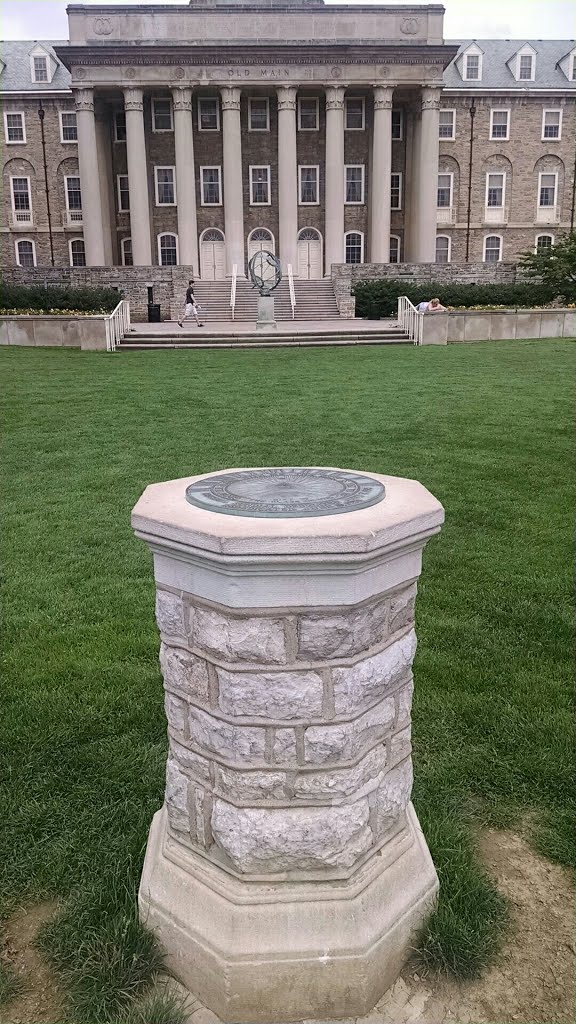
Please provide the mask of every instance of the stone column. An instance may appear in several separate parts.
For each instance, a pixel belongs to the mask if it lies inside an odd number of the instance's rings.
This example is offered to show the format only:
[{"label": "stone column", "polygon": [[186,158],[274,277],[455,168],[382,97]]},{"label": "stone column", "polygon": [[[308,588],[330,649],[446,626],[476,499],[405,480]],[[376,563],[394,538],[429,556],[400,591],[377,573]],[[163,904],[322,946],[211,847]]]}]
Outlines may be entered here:
[{"label": "stone column", "polygon": [[108,111],[104,104],[97,104],[95,114],[96,135],[102,216],[105,265],[112,266],[117,262],[118,248],[116,239],[113,235],[112,229],[116,222],[114,197],[112,159],[110,136],[110,127]]},{"label": "stone column", "polygon": [[392,120],[392,87],[376,86],[374,90],[374,117],[372,159],[372,172],[370,222],[370,262],[375,263],[388,263],[390,250],[391,194]]},{"label": "stone column", "polygon": [[83,231],[87,266],[105,266],[105,253],[102,202],[100,185],[93,88],[74,90],[77,118],[79,172],[82,196]]},{"label": "stone column", "polygon": [[245,268],[243,201],[243,174],[240,111],[241,88],[227,86],[221,89],[222,105],[224,209],[226,254],[226,272],[230,276],[235,263],[239,275],[244,276]]},{"label": "stone column", "polygon": [[[316,517],[308,505],[303,518],[256,518],[271,486],[276,503],[289,497],[295,470],[235,471],[235,484],[212,482],[214,474],[149,485],[133,511],[132,526],[153,552],[169,740],[165,804],[153,819],[139,895],[141,919],[158,934],[174,975],[224,1021],[263,1023],[366,1014],[395,980],[436,897],[438,880],[410,800],[412,777],[410,730],[416,587],[424,546],[444,521],[442,505],[417,481],[366,474],[361,489],[342,490],[349,473],[313,469],[309,501],[324,512]],[[234,508],[231,516],[190,504],[185,495],[190,485]],[[354,497],[379,490],[375,505],[358,508]],[[351,492],[353,511],[340,512]],[[344,498],[334,507],[331,495]]]},{"label": "stone column", "polygon": [[325,173],[325,274],[330,277],[332,263],[339,264],[344,263],[344,88],[339,86],[326,88],[326,148]]},{"label": "stone column", "polygon": [[143,114],[143,91],[139,88],[128,88],[123,91],[126,121],[127,151],[130,204],[130,226],[134,266],[151,266],[152,260],[148,182],[148,173]]},{"label": "stone column", "polygon": [[418,161],[415,167],[414,186],[417,197],[414,226],[415,261],[419,263],[435,263],[437,223],[437,194],[439,154],[439,128],[440,88],[422,88],[421,117],[419,128]]},{"label": "stone column", "polygon": [[296,88],[284,86],[277,88],[278,106],[278,194],[279,216],[279,251],[284,272],[288,264],[292,265],[295,274],[298,274],[297,255],[298,208],[297,154],[296,133]]},{"label": "stone column", "polygon": [[181,265],[192,266],[194,275],[199,274],[196,199],[196,187],[192,122],[192,89],[183,87],[176,87],[172,89],[174,117],[176,177],[179,249],[179,257]]}]

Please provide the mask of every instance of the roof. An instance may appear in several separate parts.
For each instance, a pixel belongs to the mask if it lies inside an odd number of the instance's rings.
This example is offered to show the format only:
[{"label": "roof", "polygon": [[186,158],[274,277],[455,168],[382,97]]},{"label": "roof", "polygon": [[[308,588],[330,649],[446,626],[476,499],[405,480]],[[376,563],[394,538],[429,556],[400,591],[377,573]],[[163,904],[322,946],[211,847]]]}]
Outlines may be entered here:
[{"label": "roof", "polygon": [[[9,40],[0,42],[0,57],[6,66],[0,75],[0,92],[52,92],[56,91],[69,90],[71,86],[71,74],[59,61],[54,51],[54,46],[67,46],[68,40]],[[33,82],[31,78],[30,57],[31,52],[38,45],[42,46],[52,57],[57,65],[51,82]]]},{"label": "roof", "polygon": [[[446,42],[459,46],[459,54],[444,71],[444,84],[446,88],[464,88],[468,90],[506,89],[522,91],[546,88],[576,91],[576,82],[568,80],[558,64],[576,45],[576,40],[492,39],[470,39],[466,40],[446,40]],[[535,80],[530,82],[516,81],[507,63],[526,43],[536,51]],[[456,64],[459,55],[472,44],[476,44],[483,52],[481,81],[469,80],[463,81]]]}]

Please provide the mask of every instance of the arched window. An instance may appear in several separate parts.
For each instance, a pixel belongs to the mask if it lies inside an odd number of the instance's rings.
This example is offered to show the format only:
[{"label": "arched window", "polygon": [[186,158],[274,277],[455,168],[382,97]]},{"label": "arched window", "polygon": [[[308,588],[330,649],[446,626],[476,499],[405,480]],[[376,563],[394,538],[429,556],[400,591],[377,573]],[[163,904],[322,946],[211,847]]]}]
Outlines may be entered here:
[{"label": "arched window", "polygon": [[122,266],[133,266],[133,259],[132,242],[131,238],[124,238],[121,242],[121,250]]},{"label": "arched window", "polygon": [[321,237],[319,233],[316,229],[307,227],[300,230],[298,237],[298,241],[321,241]]},{"label": "arched window", "polygon": [[400,237],[395,235],[390,235],[389,263],[394,264],[398,264],[400,261],[400,256],[401,246]]},{"label": "arched window", "polygon": [[360,232],[347,232],[345,235],[345,262],[348,264],[358,264],[363,263],[363,234]]},{"label": "arched window", "polygon": [[86,267],[85,245],[84,241],[81,237],[76,239],[71,239],[69,243],[70,255],[70,265],[73,267]]},{"label": "arched window", "polygon": [[484,262],[500,262],[502,258],[502,237],[498,235],[490,235],[485,237],[484,244]]},{"label": "arched window", "polygon": [[270,242],[274,240],[270,231],[264,228],[256,228],[251,232],[249,236],[249,240],[254,241]]},{"label": "arched window", "polygon": [[159,266],[174,266],[178,265],[178,240],[176,235],[167,233],[158,235]]},{"label": "arched window", "polygon": [[554,244],[554,236],[550,234],[541,234],[536,236],[536,240],[535,249],[536,253],[546,252],[552,248]]},{"label": "arched window", "polygon": [[438,235],[436,239],[436,263],[450,263],[451,257],[451,240],[449,236],[442,235]]},{"label": "arched window", "polygon": [[200,237],[200,241],[213,242],[221,242],[225,241],[223,232],[218,229],[212,228],[204,230]]},{"label": "arched window", "polygon": [[36,266],[36,260],[35,245],[32,240],[22,239],[16,242],[16,254],[17,264],[23,268],[32,268]]}]

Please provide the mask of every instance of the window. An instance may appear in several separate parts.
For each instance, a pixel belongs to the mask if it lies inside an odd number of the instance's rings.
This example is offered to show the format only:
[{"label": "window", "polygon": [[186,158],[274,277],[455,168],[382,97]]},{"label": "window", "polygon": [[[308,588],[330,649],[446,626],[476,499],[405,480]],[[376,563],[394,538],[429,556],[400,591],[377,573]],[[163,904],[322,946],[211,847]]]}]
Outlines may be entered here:
[{"label": "window", "polygon": [[152,98],[152,130],[156,133],[173,131],[172,108],[171,100],[168,98]]},{"label": "window", "polygon": [[363,262],[363,235],[359,232],[348,232],[345,236],[345,262],[348,264],[358,264]]},{"label": "window", "polygon": [[208,167],[201,167],[200,171],[201,177],[201,205],[221,205],[222,201],[221,190],[221,170],[220,166],[210,166]]},{"label": "window", "polygon": [[35,246],[33,240],[23,239],[16,242],[16,258],[18,266],[25,268],[32,268],[36,266],[36,259]]},{"label": "window", "polygon": [[575,81],[576,81],[576,55],[574,55],[571,59],[571,67],[570,80]]},{"label": "window", "polygon": [[364,204],[364,165],[347,165],[345,168],[345,204]]},{"label": "window", "polygon": [[172,206],[176,205],[175,188],[175,171],[174,167],[157,167],[154,168],[155,178],[156,206],[165,205]]},{"label": "window", "polygon": [[392,264],[398,264],[400,261],[400,236],[391,235],[390,238],[389,261]]},{"label": "window", "polygon": [[542,137],[543,140],[559,140],[561,136],[562,111],[558,109],[556,110],[543,110]]},{"label": "window", "polygon": [[20,143],[26,143],[25,117],[24,113],[4,112],[5,132],[5,138],[7,143],[15,144]]},{"label": "window", "polygon": [[12,204],[15,223],[32,223],[32,215],[30,191],[30,181],[29,177],[11,177]]},{"label": "window", "polygon": [[220,115],[218,97],[199,97],[198,102],[198,127],[200,131],[218,131],[220,128]]},{"label": "window", "polygon": [[130,208],[129,181],[128,175],[118,175],[117,178],[118,200],[118,208],[119,212],[129,212]]},{"label": "window", "polygon": [[269,100],[266,96],[265,98],[250,98],[248,102],[248,125],[249,131],[270,131],[269,110]]},{"label": "window", "polygon": [[70,112],[60,111],[60,127],[61,143],[76,143],[78,139],[77,126],[77,118],[75,112]]},{"label": "window", "polygon": [[501,261],[502,247],[502,240],[500,236],[490,235],[485,238],[484,243],[484,262],[490,262],[492,263]]},{"label": "window", "polygon": [[177,236],[170,234],[160,234],[158,238],[159,264],[162,266],[174,266],[178,265],[178,245]]},{"label": "window", "polygon": [[547,208],[556,206],[557,173],[541,173],[539,177],[539,206]]},{"label": "window", "polygon": [[435,259],[436,263],[440,263],[445,264],[450,263],[451,253],[451,240],[449,236],[439,235],[436,239],[436,250]]},{"label": "window", "polygon": [[465,56],[464,69],[464,80],[480,80],[480,56],[477,54],[468,54]]},{"label": "window", "polygon": [[121,242],[121,250],[122,266],[133,266],[133,259],[132,242],[131,238],[124,238]]},{"label": "window", "polygon": [[298,128],[302,131],[317,131],[319,127],[319,102],[317,97],[307,98],[309,97],[301,97],[298,101]]},{"label": "window", "polygon": [[251,205],[270,205],[270,166],[250,166],[249,170],[250,190],[250,201]]},{"label": "window", "polygon": [[554,237],[548,234],[545,234],[536,236],[536,244],[535,249],[536,253],[540,253],[548,251],[551,249],[554,243]]},{"label": "window", "polygon": [[446,208],[452,206],[452,173],[440,173],[438,176],[437,203],[437,208]]},{"label": "window", "polygon": [[[81,214],[82,208],[82,202],[80,176],[65,176],[65,180],[66,202],[67,210],[71,213]],[[82,220],[81,215],[77,219]]]},{"label": "window", "polygon": [[71,239],[69,243],[70,257],[70,265],[73,267],[86,267],[85,245],[83,239]]},{"label": "window", "polygon": [[487,173],[486,198],[486,206],[490,208],[502,208],[504,205],[505,181],[505,173]]},{"label": "window", "polygon": [[519,72],[518,76],[519,80],[533,80],[533,56],[530,54],[520,55],[519,62]]},{"label": "window", "polygon": [[299,167],[299,201],[300,205],[317,205],[319,202],[319,166],[303,165]]},{"label": "window", "polygon": [[392,112],[392,131],[391,129],[392,140],[402,140],[403,136],[403,111],[399,109],[393,109]]},{"label": "window", "polygon": [[38,83],[43,82],[49,82],[47,57],[43,56],[34,56],[33,61],[33,81]]},{"label": "window", "polygon": [[126,116],[124,110],[118,110],[114,112],[114,138],[115,142],[122,142],[126,141]]},{"label": "window", "polygon": [[365,130],[365,101],[364,97],[351,97],[345,99],[345,129],[350,130]]},{"label": "window", "polygon": [[440,110],[439,115],[439,138],[446,140],[455,140],[455,109],[449,110]]},{"label": "window", "polygon": [[491,109],[490,132],[490,138],[496,140],[498,139],[509,140],[509,122],[510,112],[506,109]]},{"label": "window", "polygon": [[393,173],[391,176],[391,210],[400,210],[402,207],[402,173]]}]

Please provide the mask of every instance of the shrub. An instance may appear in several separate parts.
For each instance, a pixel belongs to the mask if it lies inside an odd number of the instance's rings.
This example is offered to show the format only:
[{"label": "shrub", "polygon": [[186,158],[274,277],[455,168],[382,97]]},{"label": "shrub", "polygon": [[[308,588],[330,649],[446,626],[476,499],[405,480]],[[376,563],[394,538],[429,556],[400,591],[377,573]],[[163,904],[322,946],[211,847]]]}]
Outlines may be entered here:
[{"label": "shrub", "polygon": [[405,294],[414,305],[436,296],[444,306],[468,308],[482,306],[511,308],[547,305],[556,298],[555,288],[542,283],[494,284],[435,283],[420,283],[398,279],[381,279],[357,283],[353,290],[356,300],[356,316],[370,318],[395,316],[397,312],[397,298]]},{"label": "shrub", "polygon": [[111,312],[122,298],[121,293],[112,288],[90,288],[25,286],[0,283],[0,308],[29,313],[34,311],[46,313],[67,310],[89,313]]},{"label": "shrub", "polygon": [[571,233],[559,238],[554,246],[540,252],[527,252],[521,255],[520,267],[527,276],[538,279],[553,289],[565,302],[570,304],[576,302],[576,233]]}]

